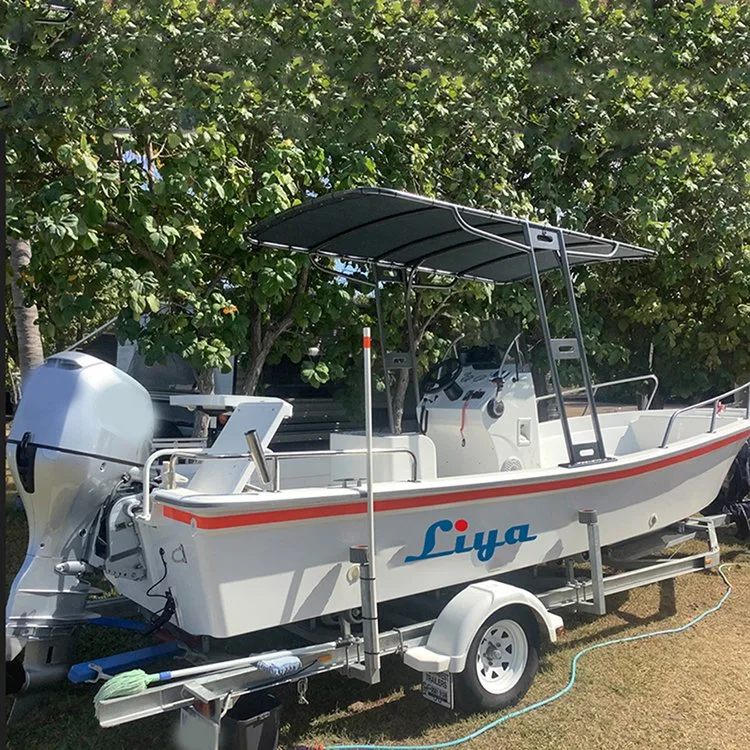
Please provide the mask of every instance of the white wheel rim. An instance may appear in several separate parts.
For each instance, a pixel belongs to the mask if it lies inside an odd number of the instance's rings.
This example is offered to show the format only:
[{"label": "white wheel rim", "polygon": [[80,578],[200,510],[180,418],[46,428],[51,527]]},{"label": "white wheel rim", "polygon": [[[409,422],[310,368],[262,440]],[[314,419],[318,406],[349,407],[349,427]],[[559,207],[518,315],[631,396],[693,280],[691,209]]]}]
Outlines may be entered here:
[{"label": "white wheel rim", "polygon": [[479,643],[475,664],[478,678],[481,685],[486,691],[495,694],[502,694],[512,689],[522,677],[528,660],[528,642],[523,628],[514,620],[499,620],[486,629]]}]

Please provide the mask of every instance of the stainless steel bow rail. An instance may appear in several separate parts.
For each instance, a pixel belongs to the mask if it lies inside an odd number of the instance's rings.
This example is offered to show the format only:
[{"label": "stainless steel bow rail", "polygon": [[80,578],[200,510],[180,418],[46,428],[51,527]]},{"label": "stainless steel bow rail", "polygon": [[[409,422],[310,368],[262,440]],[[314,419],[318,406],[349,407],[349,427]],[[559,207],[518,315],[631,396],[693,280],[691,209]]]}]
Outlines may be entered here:
[{"label": "stainless steel bow rail", "polygon": [[[653,401],[659,386],[659,379],[654,373],[645,375],[614,380],[601,383],[592,384],[593,395],[596,396],[598,390],[607,387],[643,381],[652,381],[654,385],[644,408],[645,410],[649,409]],[[579,393],[586,393],[585,387],[580,387],[562,391],[562,396],[567,396]],[[537,402],[556,398],[556,394],[552,393],[537,397]],[[582,414],[585,415],[588,409],[588,402]]]},{"label": "stainless steel bow rail", "polygon": [[711,407],[710,425],[707,433],[713,433],[716,429],[716,423],[719,412],[720,404],[727,398],[746,391],[747,402],[744,408],[745,414],[744,418],[750,420],[750,381],[732,390],[717,396],[698,403],[687,406],[676,411],[671,415],[665,431],[664,437],[660,446],[662,448],[666,448],[675,422],[680,417],[690,411],[706,407]]},{"label": "stainless steel bow rail", "polygon": [[[147,460],[143,470],[144,482],[142,507],[139,516],[148,522],[151,516],[151,492],[150,483],[147,479],[155,461],[161,458],[170,457],[167,469],[164,473],[165,481],[164,489],[175,489],[175,471],[178,458],[186,458],[193,461],[228,460],[242,459],[253,460],[257,457],[254,452],[219,454],[209,454],[202,448],[163,448],[152,453]],[[355,449],[324,450],[308,451],[297,451],[278,453],[266,453],[261,450],[263,461],[270,461],[274,464],[273,485],[273,492],[280,491],[280,462],[287,459],[298,458],[331,457],[356,455],[367,456],[367,449]],[[411,482],[418,482],[418,460],[416,454],[408,448],[377,448],[372,450],[372,454],[407,454],[411,460]]]}]

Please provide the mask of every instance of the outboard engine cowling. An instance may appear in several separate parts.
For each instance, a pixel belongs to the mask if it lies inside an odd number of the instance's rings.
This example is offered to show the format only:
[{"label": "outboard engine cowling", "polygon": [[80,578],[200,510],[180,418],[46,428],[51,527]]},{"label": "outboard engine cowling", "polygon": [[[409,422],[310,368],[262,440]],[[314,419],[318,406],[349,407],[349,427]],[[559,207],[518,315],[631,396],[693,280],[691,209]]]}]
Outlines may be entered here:
[{"label": "outboard engine cowling", "polygon": [[6,661],[14,658],[29,641],[51,640],[67,635],[86,619],[85,610],[89,584],[79,578],[81,572],[90,568],[86,557],[91,551],[98,511],[126,472],[143,465],[149,452],[154,426],[153,406],[148,392],[126,373],[94,357],[76,351],[55,355],[32,372],[23,390],[7,444],[7,459],[28,519],[29,541],[25,560],[13,583],[6,610]]}]

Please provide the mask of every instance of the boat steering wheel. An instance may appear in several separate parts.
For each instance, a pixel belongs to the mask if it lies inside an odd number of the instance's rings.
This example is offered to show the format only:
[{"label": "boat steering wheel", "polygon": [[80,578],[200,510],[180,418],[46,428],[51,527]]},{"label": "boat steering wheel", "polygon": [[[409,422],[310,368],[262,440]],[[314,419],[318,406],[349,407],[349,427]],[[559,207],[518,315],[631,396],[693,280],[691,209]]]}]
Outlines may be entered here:
[{"label": "boat steering wheel", "polygon": [[421,387],[423,394],[432,394],[446,389],[455,383],[463,370],[460,360],[454,357],[438,362],[429,369],[423,378]]}]

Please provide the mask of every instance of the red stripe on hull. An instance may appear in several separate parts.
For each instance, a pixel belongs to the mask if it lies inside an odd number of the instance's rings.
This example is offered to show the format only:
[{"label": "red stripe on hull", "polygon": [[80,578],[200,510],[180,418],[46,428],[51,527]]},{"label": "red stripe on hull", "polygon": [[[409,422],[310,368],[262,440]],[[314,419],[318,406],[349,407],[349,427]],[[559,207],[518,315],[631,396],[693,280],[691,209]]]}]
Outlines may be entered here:
[{"label": "red stripe on hull", "polygon": [[[670,457],[649,462],[636,467],[604,472],[599,472],[583,477],[550,480],[522,485],[456,491],[425,496],[377,500],[374,511],[379,512],[438,506],[478,500],[556,491],[623,479],[651,472],[701,456],[750,437],[750,429],[744,433],[726,438]],[[360,514],[367,512],[367,503],[363,501],[349,503],[246,513],[220,516],[202,516],[163,504],[163,516],[187,524],[195,523],[198,528],[214,530],[256,525]]]}]

